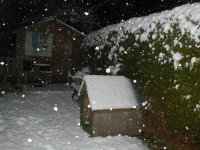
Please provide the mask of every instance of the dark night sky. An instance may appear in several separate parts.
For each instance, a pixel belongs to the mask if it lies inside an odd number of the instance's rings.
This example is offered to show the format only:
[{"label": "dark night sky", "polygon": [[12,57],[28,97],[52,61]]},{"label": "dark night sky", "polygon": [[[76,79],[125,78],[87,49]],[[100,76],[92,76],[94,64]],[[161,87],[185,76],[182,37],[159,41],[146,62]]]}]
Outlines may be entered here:
[{"label": "dark night sky", "polygon": [[82,0],[86,2],[85,4],[89,3],[86,7],[90,8],[90,6],[94,6],[93,11],[98,15],[100,20],[100,24],[103,26],[120,22],[121,20],[125,20],[129,19],[133,17],[143,16],[148,15],[152,13],[159,12],[164,10],[171,9],[177,6],[179,6],[183,4],[196,2],[200,2],[200,0],[106,0],[102,2],[103,1],[95,0]]},{"label": "dark night sky", "polygon": [[[196,2],[200,1],[200,0],[55,0],[11,0],[4,0],[2,4],[0,0],[0,29],[5,31],[9,30],[13,30],[16,28],[32,24],[30,23],[36,22],[41,20],[45,17],[52,16],[60,11],[59,9],[65,10],[70,9],[67,13],[71,13],[72,7],[80,6],[77,10],[84,9],[81,11],[85,11],[91,13],[87,16],[90,17],[94,16],[98,19],[95,20],[96,24],[91,28],[87,29],[88,25],[86,23],[84,28],[82,22],[72,22],[66,16],[63,21],[76,28],[81,31],[88,32],[92,30],[96,30],[103,27],[111,24],[118,23],[123,20],[126,20],[133,17],[143,16],[148,15],[152,13],[159,12],[164,10],[171,9],[175,7],[183,4]],[[71,4],[73,2],[76,4],[69,7],[62,6],[67,4]],[[48,8],[47,11],[44,9]],[[87,19],[86,17],[82,20]],[[62,21],[63,16],[61,17]]]},{"label": "dark night sky", "polygon": [[[124,20],[131,19],[129,18],[148,15],[156,12],[160,12],[164,10],[168,10],[180,5],[188,3],[200,2],[200,0],[4,0],[0,0],[0,55],[4,54],[3,48],[7,54],[6,49],[13,49],[9,48],[13,40],[10,41],[10,33],[13,33],[14,30],[20,27],[31,25],[32,23],[36,23],[42,20],[46,17],[56,17],[64,22],[81,31],[87,33],[99,29],[108,25],[118,23]],[[90,15],[85,15],[86,12]]]}]

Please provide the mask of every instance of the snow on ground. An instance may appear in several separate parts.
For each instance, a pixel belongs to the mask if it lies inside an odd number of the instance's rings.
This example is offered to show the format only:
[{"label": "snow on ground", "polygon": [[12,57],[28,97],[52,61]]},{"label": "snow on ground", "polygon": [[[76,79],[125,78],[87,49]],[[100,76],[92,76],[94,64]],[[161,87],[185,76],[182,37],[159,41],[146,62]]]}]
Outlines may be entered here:
[{"label": "snow on ground", "polygon": [[33,88],[27,87],[27,93],[13,93],[7,94],[3,97],[0,97],[0,149],[3,150],[71,150],[142,150],[147,150],[148,148],[143,144],[141,140],[133,137],[124,136],[106,137],[91,137],[82,129],[80,125],[79,112],[79,106],[76,102],[71,99],[72,89],[68,88],[64,85],[55,85],[47,86],[46,84],[45,88]]}]

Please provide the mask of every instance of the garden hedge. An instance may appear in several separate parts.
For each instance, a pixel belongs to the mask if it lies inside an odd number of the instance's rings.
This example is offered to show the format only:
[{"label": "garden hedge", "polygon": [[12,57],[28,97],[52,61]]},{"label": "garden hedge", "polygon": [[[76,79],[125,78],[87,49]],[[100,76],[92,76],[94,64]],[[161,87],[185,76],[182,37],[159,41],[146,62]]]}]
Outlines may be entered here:
[{"label": "garden hedge", "polygon": [[[119,75],[123,75],[137,81],[138,84],[145,97],[153,97],[159,101],[160,101],[160,110],[174,134],[193,137],[196,141],[200,141],[200,12],[200,3],[194,3],[181,6],[172,10],[150,15],[145,17],[134,18],[122,23],[110,26],[90,34],[85,39],[82,48],[84,53],[83,60],[83,65],[90,67],[93,73],[98,74],[107,74],[106,69],[108,68],[112,71],[108,74]],[[156,113],[149,104],[148,110]]]}]

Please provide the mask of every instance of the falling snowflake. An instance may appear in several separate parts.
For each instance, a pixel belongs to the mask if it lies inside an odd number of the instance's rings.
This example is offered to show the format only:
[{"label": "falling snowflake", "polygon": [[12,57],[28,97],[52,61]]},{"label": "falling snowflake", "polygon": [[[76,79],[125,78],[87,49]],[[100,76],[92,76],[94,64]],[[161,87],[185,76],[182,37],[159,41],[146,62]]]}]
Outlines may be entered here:
[{"label": "falling snowflake", "polygon": [[29,143],[33,141],[32,140],[31,138],[28,138],[28,141]]},{"label": "falling snowflake", "polygon": [[109,69],[108,67],[106,70],[106,73],[110,73],[111,71],[110,67]]},{"label": "falling snowflake", "polygon": [[57,104],[55,104],[54,109],[53,107],[54,111],[56,111],[57,113],[58,109]]},{"label": "falling snowflake", "polygon": [[84,13],[87,17],[89,14],[88,12],[84,12]]},{"label": "falling snowflake", "polygon": [[134,106],[132,107],[135,109],[138,107]]},{"label": "falling snowflake", "polygon": [[146,106],[148,103],[149,102],[145,101],[142,103],[142,106]]},{"label": "falling snowflake", "polygon": [[95,46],[95,50],[98,50],[101,49],[97,46],[96,48]]},{"label": "falling snowflake", "polygon": [[4,65],[5,63],[4,62],[0,62],[0,65]]},{"label": "falling snowflake", "polygon": [[78,137],[80,136],[75,136],[76,139],[80,138]]}]

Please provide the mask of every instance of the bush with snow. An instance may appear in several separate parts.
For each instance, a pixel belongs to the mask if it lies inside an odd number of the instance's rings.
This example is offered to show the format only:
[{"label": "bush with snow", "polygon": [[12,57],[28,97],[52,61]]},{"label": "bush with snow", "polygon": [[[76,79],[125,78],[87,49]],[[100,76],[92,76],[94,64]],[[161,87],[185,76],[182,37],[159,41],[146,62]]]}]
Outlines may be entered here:
[{"label": "bush with snow", "polygon": [[135,79],[139,82],[141,88],[146,96],[156,97],[162,101],[167,101],[167,103],[161,103],[161,109],[168,123],[175,134],[187,136],[190,135],[199,140],[200,130],[200,116],[199,118],[200,111],[199,107],[200,99],[200,95],[199,91],[200,87],[200,34],[200,3],[194,3],[181,6],[169,11],[165,11],[161,13],[153,14],[146,17],[134,18],[122,23],[110,26],[90,34],[85,39],[82,48],[84,51],[84,65],[90,66],[93,72],[100,74],[106,74],[107,67],[113,70],[109,73],[116,75],[124,75],[130,78]]}]

